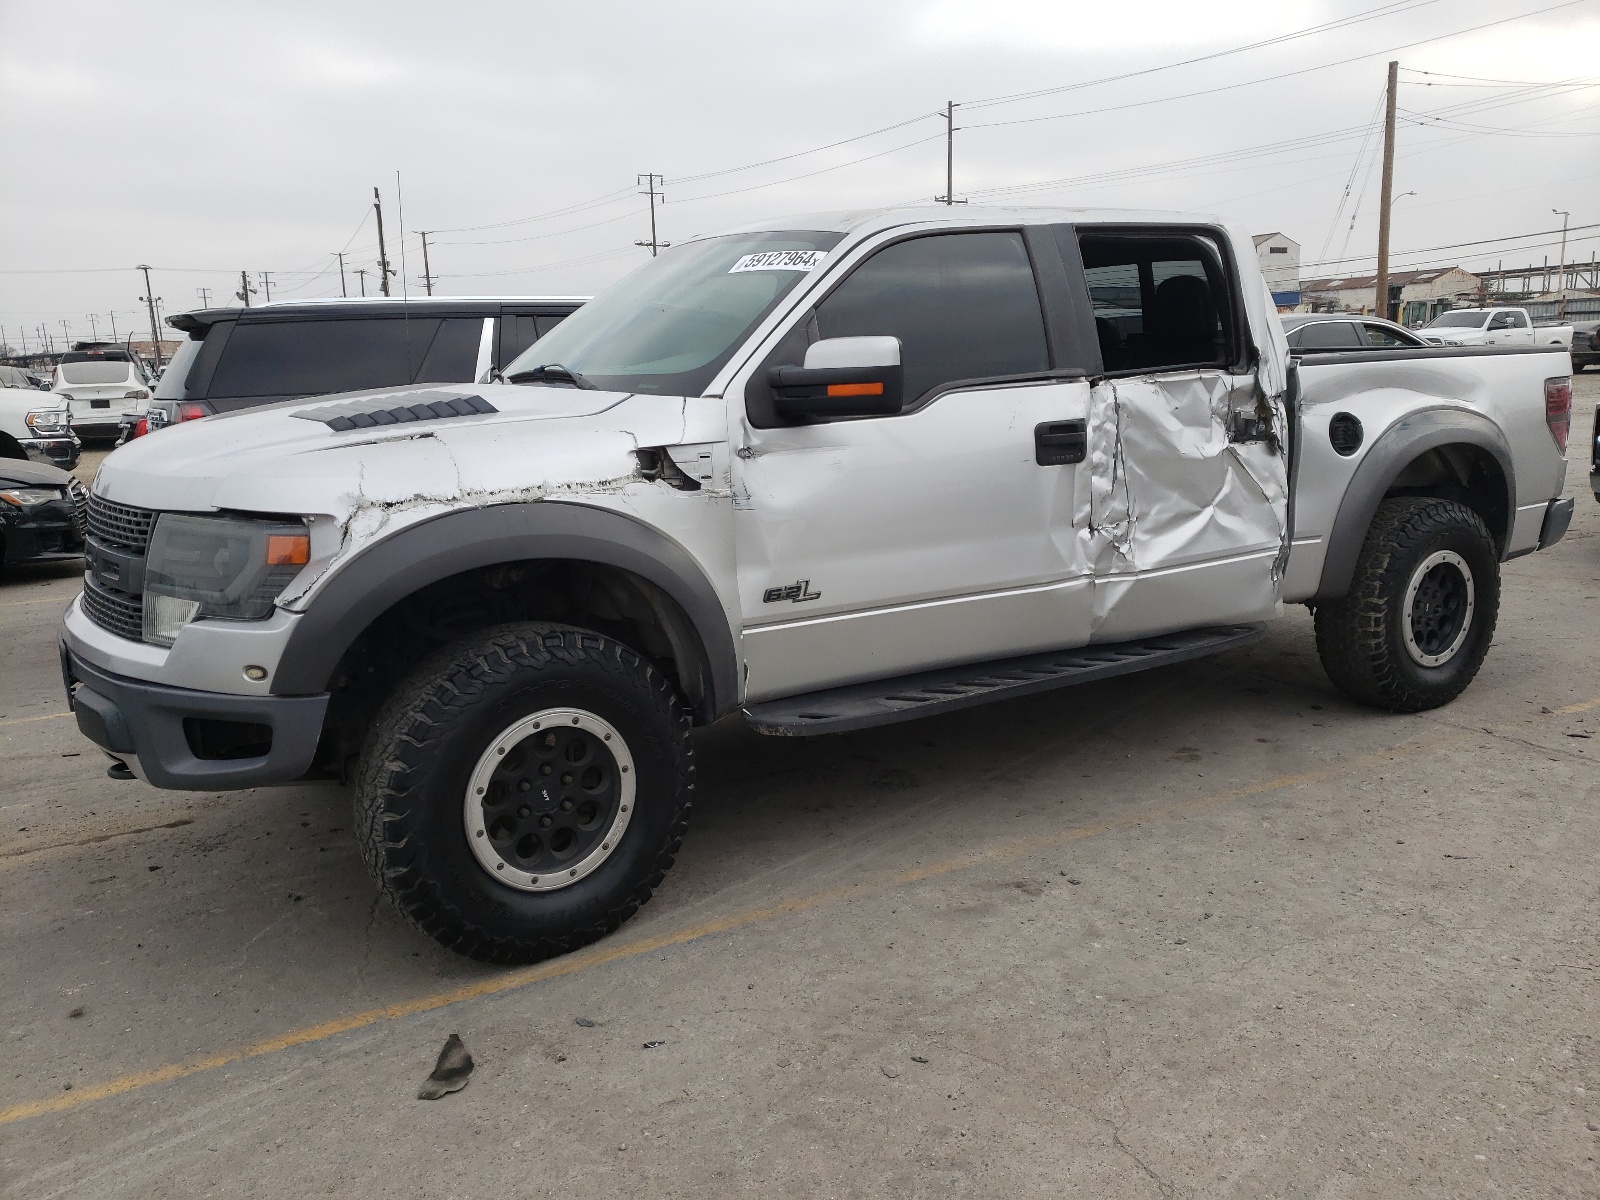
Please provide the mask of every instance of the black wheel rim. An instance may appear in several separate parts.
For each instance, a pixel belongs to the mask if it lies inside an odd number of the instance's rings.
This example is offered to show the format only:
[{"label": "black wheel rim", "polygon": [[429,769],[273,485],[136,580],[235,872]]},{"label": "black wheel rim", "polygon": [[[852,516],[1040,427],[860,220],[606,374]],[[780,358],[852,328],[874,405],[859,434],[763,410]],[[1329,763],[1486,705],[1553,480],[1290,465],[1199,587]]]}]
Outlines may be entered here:
[{"label": "black wheel rim", "polygon": [[1411,638],[1422,654],[1432,657],[1444,654],[1456,643],[1468,618],[1470,607],[1468,584],[1460,568],[1452,562],[1441,562],[1428,569],[1417,586],[1412,601],[1410,616]]},{"label": "black wheel rim", "polygon": [[619,764],[599,734],[569,725],[538,730],[507,749],[491,773],[481,803],[488,840],[499,857],[516,870],[537,876],[552,876],[565,871],[600,847],[617,814],[622,792]]}]

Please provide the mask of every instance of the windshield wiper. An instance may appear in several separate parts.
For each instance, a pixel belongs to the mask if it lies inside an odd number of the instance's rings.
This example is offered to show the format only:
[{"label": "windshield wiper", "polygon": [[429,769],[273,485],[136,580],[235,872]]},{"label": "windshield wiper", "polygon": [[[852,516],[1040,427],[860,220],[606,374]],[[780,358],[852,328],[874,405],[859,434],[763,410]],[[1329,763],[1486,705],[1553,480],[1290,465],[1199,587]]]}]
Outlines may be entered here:
[{"label": "windshield wiper", "polygon": [[581,374],[570,369],[560,363],[549,363],[519,371],[507,377],[509,382],[515,384],[539,382],[549,380],[569,382],[576,388],[588,390],[598,390],[597,386]]}]

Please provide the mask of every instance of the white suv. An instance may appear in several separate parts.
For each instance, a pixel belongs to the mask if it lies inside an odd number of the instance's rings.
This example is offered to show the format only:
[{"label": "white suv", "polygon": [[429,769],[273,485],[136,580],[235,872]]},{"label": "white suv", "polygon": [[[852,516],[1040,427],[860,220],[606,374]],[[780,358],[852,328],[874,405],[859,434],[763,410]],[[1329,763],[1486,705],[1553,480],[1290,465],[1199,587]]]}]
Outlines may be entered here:
[{"label": "white suv", "polygon": [[84,440],[99,439],[114,440],[120,435],[123,415],[147,410],[153,388],[141,365],[128,352],[120,350],[69,351],[55,370],[51,389],[69,410],[72,431]]}]

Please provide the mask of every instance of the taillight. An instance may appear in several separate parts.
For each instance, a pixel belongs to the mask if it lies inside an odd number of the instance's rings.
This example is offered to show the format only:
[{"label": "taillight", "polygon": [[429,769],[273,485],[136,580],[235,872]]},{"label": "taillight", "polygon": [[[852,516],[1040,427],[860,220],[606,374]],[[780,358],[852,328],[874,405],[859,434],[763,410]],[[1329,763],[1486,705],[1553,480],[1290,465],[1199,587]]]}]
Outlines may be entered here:
[{"label": "taillight", "polygon": [[1545,411],[1547,425],[1559,449],[1565,453],[1567,446],[1571,420],[1571,376],[1550,378],[1545,381]]},{"label": "taillight", "polygon": [[144,417],[140,417],[133,425],[130,437],[133,438],[144,436],[148,433],[148,420]]},{"label": "taillight", "polygon": [[171,420],[172,424],[201,418],[208,415],[203,405],[198,403],[180,403],[176,407]]}]

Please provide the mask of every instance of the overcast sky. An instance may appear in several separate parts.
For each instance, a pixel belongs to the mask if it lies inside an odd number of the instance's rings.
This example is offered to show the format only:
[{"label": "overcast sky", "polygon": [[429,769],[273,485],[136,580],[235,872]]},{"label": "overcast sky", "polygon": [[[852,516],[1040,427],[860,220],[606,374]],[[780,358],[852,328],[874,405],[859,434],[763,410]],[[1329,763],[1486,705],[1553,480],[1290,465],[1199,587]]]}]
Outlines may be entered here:
[{"label": "overcast sky", "polygon": [[[371,188],[381,188],[391,257],[413,292],[422,290],[419,230],[427,229],[438,292],[460,294],[592,294],[643,261],[649,222],[636,175],[665,176],[660,235],[669,241],[772,214],[901,204],[929,199],[944,189],[943,102],[957,100],[956,193],[982,203],[1167,207],[1219,213],[1258,232],[1282,230],[1302,243],[1308,276],[1370,269],[1376,244],[1377,120],[1387,59],[1402,62],[1396,194],[1393,242],[1397,266],[1554,260],[1556,236],[1527,236],[1475,248],[1432,248],[1552,230],[1569,209],[1573,226],[1600,224],[1600,73],[1600,0],[1140,0],[1087,4],[1058,0],[678,1],[674,3],[359,3],[183,4],[0,0],[0,326],[11,343],[45,322],[74,336],[147,326],[135,264],[148,262],[166,313],[233,300],[241,272],[271,272],[274,299],[340,294],[335,250],[345,249],[350,294],[377,257]],[[1587,260],[1599,242],[1593,228],[1572,235],[1568,257]],[[1349,24],[1233,54],[1230,50],[1342,19]],[[1066,88],[1004,103],[977,102]]]}]

